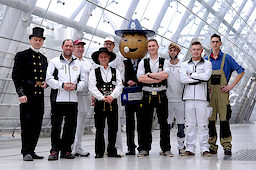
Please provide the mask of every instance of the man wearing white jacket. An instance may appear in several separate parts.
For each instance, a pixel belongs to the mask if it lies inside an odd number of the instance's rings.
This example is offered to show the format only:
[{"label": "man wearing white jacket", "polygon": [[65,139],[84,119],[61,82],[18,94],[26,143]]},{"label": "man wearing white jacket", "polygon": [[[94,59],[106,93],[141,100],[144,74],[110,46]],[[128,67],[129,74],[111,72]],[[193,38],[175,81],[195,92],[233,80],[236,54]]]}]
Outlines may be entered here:
[{"label": "man wearing white jacket", "polygon": [[181,72],[180,76],[181,82],[185,84],[183,96],[183,100],[185,100],[185,114],[186,138],[186,152],[182,156],[195,156],[196,143],[197,139],[196,130],[196,124],[198,127],[198,129],[200,148],[202,156],[211,156],[209,149],[208,138],[209,140],[208,130],[209,132],[208,125],[208,119],[211,114],[208,99],[208,92],[207,81],[210,79],[212,71],[212,66],[210,62],[206,60],[204,60],[201,56],[203,49],[201,43],[197,41],[192,43],[190,51],[193,57],[181,67]]},{"label": "man wearing white jacket", "polygon": [[[71,154],[71,146],[74,142],[75,132],[77,120],[77,105],[78,107],[77,91],[81,91],[85,85],[85,72],[82,66],[78,60],[72,54],[74,49],[72,40],[68,39],[64,40],[62,45],[63,53],[58,57],[52,59],[49,63],[47,70],[46,77],[46,81],[48,85],[52,88],[50,97],[51,99],[51,122],[52,126],[51,135],[51,146],[52,146],[48,160],[58,160],[59,150],[61,153],[61,158],[70,159],[74,159],[74,155]],[[64,118],[64,125],[62,135],[60,138],[61,130],[61,126]]]},{"label": "man wearing white jacket", "polygon": [[175,117],[177,126],[178,128],[177,136],[178,148],[179,154],[184,154],[185,150],[185,143],[184,145],[185,138],[184,127],[185,129],[184,123],[185,125],[185,108],[184,110],[185,105],[183,100],[182,99],[182,95],[184,87],[184,86],[180,81],[180,75],[182,63],[177,57],[180,51],[181,51],[179,46],[174,43],[171,43],[168,48],[168,52],[170,57],[169,61],[170,63],[169,67],[170,69],[169,75],[167,80],[168,84],[167,90],[166,94],[168,99],[168,115],[169,113],[168,120],[168,121],[169,126],[172,122],[174,117]]}]

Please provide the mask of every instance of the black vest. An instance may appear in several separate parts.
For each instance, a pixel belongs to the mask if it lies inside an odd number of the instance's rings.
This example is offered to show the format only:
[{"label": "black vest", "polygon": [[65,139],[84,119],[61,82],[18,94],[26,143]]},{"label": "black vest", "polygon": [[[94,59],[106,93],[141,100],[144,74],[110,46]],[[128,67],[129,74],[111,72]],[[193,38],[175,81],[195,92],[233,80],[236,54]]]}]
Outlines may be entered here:
[{"label": "black vest", "polygon": [[139,63],[141,59],[138,59],[138,61],[136,65],[136,69],[134,69],[134,67],[131,61],[131,59],[128,59],[123,61],[124,63],[124,67],[125,71],[124,78],[125,79],[124,82],[124,86],[127,87],[128,87],[127,81],[128,82],[130,80],[131,80],[137,83],[137,85],[139,85],[138,78],[137,80],[137,75],[138,63]]},{"label": "black vest", "polygon": [[111,70],[112,76],[111,81],[107,83],[103,81],[101,74],[100,67],[96,68],[98,69],[95,69],[96,82],[97,82],[96,86],[101,93],[105,96],[110,95],[113,91],[115,89],[116,79],[116,69],[112,68],[110,68]]},{"label": "black vest", "polygon": [[[155,87],[167,86],[167,79],[164,80],[159,83],[149,84],[144,83],[144,86]],[[150,60],[151,59],[147,58],[145,60],[144,58],[144,63],[145,73],[152,73],[151,69],[150,68]],[[160,57],[159,58],[159,72],[162,71],[163,71],[164,63],[165,59]]]}]

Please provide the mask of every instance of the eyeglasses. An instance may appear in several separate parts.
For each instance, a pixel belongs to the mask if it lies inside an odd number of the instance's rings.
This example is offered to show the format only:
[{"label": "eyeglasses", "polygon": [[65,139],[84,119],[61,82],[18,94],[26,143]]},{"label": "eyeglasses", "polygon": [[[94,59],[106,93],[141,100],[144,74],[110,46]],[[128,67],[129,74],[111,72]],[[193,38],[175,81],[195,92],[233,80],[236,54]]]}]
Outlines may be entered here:
[{"label": "eyeglasses", "polygon": [[107,45],[111,46],[115,44],[114,43],[104,43],[104,45],[109,46]]},{"label": "eyeglasses", "polygon": [[219,41],[211,41],[212,44],[216,44],[215,43],[217,44],[221,42]]}]

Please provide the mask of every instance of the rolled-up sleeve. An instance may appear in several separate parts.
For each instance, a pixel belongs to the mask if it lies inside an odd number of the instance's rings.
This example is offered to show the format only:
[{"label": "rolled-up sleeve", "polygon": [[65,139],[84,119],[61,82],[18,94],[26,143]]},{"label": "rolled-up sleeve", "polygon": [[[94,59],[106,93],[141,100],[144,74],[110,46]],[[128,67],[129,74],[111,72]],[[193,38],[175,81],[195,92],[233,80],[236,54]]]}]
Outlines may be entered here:
[{"label": "rolled-up sleeve", "polygon": [[145,74],[144,63],[144,59],[140,61],[138,67],[137,74],[137,78],[141,77],[140,76]]},{"label": "rolled-up sleeve", "polygon": [[231,70],[233,70],[237,72],[239,74],[244,72],[245,70],[242,66],[237,63],[232,57],[229,57],[228,59],[231,64],[230,63]]}]

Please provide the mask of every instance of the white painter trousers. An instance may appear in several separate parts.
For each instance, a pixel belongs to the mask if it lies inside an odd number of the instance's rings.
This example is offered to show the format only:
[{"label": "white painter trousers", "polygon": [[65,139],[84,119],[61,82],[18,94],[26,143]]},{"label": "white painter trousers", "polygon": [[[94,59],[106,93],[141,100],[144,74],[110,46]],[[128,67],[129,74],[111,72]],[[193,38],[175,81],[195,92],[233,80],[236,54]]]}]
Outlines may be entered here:
[{"label": "white painter trousers", "polygon": [[78,94],[78,108],[77,125],[75,137],[74,144],[72,145],[72,149],[75,153],[80,147],[81,149],[82,138],[84,131],[85,124],[86,118],[90,110],[91,103],[90,99],[91,97],[88,93],[84,93],[82,94]]},{"label": "white painter trousers", "polygon": [[196,126],[198,126],[198,132],[200,148],[201,153],[206,152],[204,151],[209,151],[209,146],[208,141],[209,137],[208,120],[211,114],[211,107],[209,107],[209,103],[208,101],[198,100],[186,100],[185,103],[185,116],[186,136],[186,151],[191,151],[189,152],[195,153],[197,137],[197,132],[196,134],[197,129]]},{"label": "white painter trousers", "polygon": [[[175,116],[176,122],[176,124],[179,125],[184,125],[185,124],[185,104],[182,100],[181,102],[168,102],[168,124],[172,124],[172,122]],[[185,145],[184,143],[185,141],[185,137],[179,137],[179,135],[184,135],[184,126],[182,126],[182,130],[181,128],[180,130],[181,126],[176,126],[178,127],[177,139],[178,145],[178,149],[183,149]]]}]

